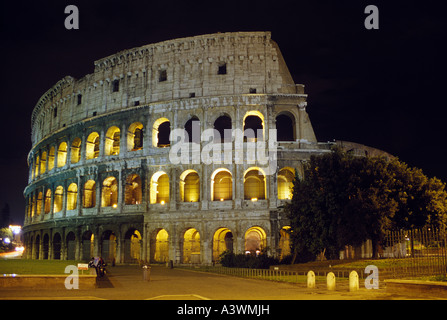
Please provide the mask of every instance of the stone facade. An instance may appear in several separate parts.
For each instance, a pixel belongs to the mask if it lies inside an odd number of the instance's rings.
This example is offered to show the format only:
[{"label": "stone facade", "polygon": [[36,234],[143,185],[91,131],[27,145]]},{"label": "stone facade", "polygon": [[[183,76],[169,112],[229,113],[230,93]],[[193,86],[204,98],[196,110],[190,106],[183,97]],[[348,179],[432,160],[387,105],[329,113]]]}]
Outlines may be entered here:
[{"label": "stone facade", "polygon": [[[41,97],[32,114],[32,148],[28,156],[29,183],[24,192],[27,205],[24,230],[25,257],[36,259],[88,259],[94,255],[101,255],[107,260],[122,263],[139,261],[212,264],[225,249],[238,253],[266,250],[277,258],[288,254],[287,220],[279,209],[290,197],[290,186],[295,173],[300,174],[303,161],[307,161],[311,155],[330,152],[330,143],[317,143],[306,109],[304,86],[294,83],[279,49],[269,32],[236,32],[204,35],[161,42],[123,51],[95,62],[95,72],[77,80],[67,75]],[[266,173],[257,161],[235,159],[237,152],[232,152],[230,160],[205,164],[199,157],[208,144],[203,141],[187,142],[189,163],[173,164],[169,155],[176,141],[169,133],[176,128],[185,128],[188,133],[192,125],[202,133],[207,129],[232,130],[260,129],[261,135],[243,141],[244,151],[252,140],[271,142],[270,129],[277,129],[278,141],[275,147],[277,162],[273,172]],[[237,148],[235,138],[213,142],[221,146],[226,145],[233,151]]]}]

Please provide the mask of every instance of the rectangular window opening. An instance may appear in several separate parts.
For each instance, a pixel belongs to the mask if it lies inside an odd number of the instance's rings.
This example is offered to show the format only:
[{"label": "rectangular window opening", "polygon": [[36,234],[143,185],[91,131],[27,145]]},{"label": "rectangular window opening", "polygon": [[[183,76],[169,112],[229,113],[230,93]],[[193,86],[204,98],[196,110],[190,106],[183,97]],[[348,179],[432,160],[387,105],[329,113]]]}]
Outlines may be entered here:
[{"label": "rectangular window opening", "polygon": [[112,83],[112,92],[118,92],[119,90],[119,80],[114,80]]},{"label": "rectangular window opening", "polygon": [[165,70],[160,70],[159,73],[159,82],[162,82],[167,81],[167,71]]},{"label": "rectangular window opening", "polygon": [[218,67],[218,73],[219,75],[223,75],[227,74],[226,63],[222,63],[224,64],[220,64]]}]

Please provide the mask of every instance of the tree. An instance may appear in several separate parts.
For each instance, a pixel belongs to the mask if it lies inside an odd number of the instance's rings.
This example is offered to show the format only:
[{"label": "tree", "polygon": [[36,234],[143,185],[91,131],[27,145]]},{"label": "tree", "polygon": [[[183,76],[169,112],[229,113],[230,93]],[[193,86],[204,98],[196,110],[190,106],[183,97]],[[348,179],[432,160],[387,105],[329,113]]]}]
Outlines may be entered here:
[{"label": "tree", "polygon": [[359,157],[349,155],[336,148],[332,153],[321,156],[312,156],[304,168],[304,179],[295,178],[292,201],[285,208],[291,223],[291,237],[293,249],[296,255],[308,251],[316,255],[324,251],[326,257],[332,259],[338,258],[339,251],[347,245],[357,246],[368,239],[372,240],[374,257],[387,229],[420,227],[429,224],[445,229],[447,206],[445,184],[438,179],[426,177],[420,169],[410,168],[404,163],[394,159]]}]

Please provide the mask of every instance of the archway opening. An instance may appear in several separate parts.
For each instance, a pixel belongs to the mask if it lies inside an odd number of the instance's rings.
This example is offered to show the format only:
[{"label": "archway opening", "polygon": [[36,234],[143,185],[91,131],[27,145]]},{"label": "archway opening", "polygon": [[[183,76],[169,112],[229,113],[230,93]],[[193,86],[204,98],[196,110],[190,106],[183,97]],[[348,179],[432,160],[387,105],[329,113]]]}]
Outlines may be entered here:
[{"label": "archway opening", "polygon": [[262,250],[266,248],[266,233],[261,227],[255,226],[248,229],[245,234],[245,253],[248,254],[254,254],[259,255],[262,251]]},{"label": "archway opening", "polygon": [[186,230],[184,234],[183,241],[183,263],[189,263],[196,264],[200,263],[201,259],[200,255],[201,251],[200,235],[198,231],[194,228],[189,228],[191,229]]},{"label": "archway opening", "polygon": [[82,252],[81,250],[82,255],[82,259],[86,261],[90,261],[90,260],[94,255],[94,235],[91,231],[87,231],[83,233],[82,238],[82,244],[81,242],[82,248]]},{"label": "archway opening", "polygon": [[83,205],[84,208],[92,208],[96,206],[96,182],[93,180],[88,180],[84,185]]},{"label": "archway opening", "polygon": [[151,181],[150,199],[150,203],[153,204],[157,203],[164,204],[169,202],[170,192],[169,176],[163,171],[158,171],[152,176]]},{"label": "archway opening", "polygon": [[75,183],[71,183],[68,188],[67,191],[67,210],[75,210],[77,207],[77,190],[78,192],[77,184]]},{"label": "archway opening", "polygon": [[109,263],[114,263],[116,259],[116,252],[117,238],[114,232],[110,230],[107,230],[103,232],[101,239],[101,255],[104,260]]},{"label": "archway opening", "polygon": [[101,206],[104,207],[112,207],[116,208],[118,203],[118,186],[117,179],[112,176],[107,178],[103,181],[103,186],[101,196]]},{"label": "archway opening", "polygon": [[140,176],[136,174],[130,174],[126,179],[125,189],[124,194],[124,200],[126,205],[130,205],[141,204],[142,200],[142,182]]},{"label": "archway opening", "polygon": [[295,117],[289,112],[283,112],[277,116],[276,119],[277,141],[295,141],[296,137],[295,128]]},{"label": "archway opening", "polygon": [[198,202],[200,198],[200,179],[198,173],[195,171],[190,169],[182,173],[180,177],[180,188],[181,198],[183,202]]},{"label": "archway opening", "polygon": [[215,120],[214,125],[215,132],[214,141],[215,143],[219,143],[231,142],[232,140],[232,122],[230,117],[226,115],[222,115]]},{"label": "archway opening", "polygon": [[66,245],[67,256],[67,260],[75,260],[76,256],[76,238],[74,232],[69,232],[66,237],[66,241],[67,247]]},{"label": "archway opening", "polygon": [[124,262],[127,263],[137,263],[140,261],[141,257],[141,246],[142,238],[140,233],[137,229],[131,228],[126,232],[124,242]]},{"label": "archway opening", "polygon": [[184,127],[185,131],[185,142],[194,143],[200,143],[201,141],[200,124],[200,120],[195,116],[193,116],[186,122]]},{"label": "archway opening", "polygon": [[292,168],[283,168],[278,172],[277,177],[278,199],[283,200],[288,200],[292,199],[293,185],[293,181],[295,176],[294,171]]},{"label": "archway opening", "polygon": [[170,132],[170,123],[168,119],[166,118],[158,118],[154,123],[154,125],[152,131],[152,138],[153,146],[161,148],[168,147],[170,146],[170,142],[169,138]]},{"label": "archway opening", "polygon": [[232,180],[232,176],[230,171],[226,169],[217,169],[213,174],[211,178],[212,200],[215,201],[219,201],[232,200],[233,189],[232,186],[233,181]]},{"label": "archway opening", "polygon": [[105,155],[109,156],[110,155],[119,155],[120,149],[120,130],[117,126],[112,126],[107,130],[106,134],[104,150],[105,151]]},{"label": "archway opening", "polygon": [[164,229],[161,229],[156,232],[155,241],[155,243],[152,249],[153,253],[152,260],[155,262],[163,263],[169,261],[169,236],[168,232]]},{"label": "archway opening", "polygon": [[261,200],[265,199],[266,191],[265,175],[261,171],[257,169],[249,169],[244,176],[244,200],[250,200],[254,201]]},{"label": "archway opening", "polygon": [[214,234],[213,239],[213,261],[218,262],[219,260],[220,255],[225,251],[233,252],[233,235],[230,229],[222,227],[217,230]]},{"label": "archway opening", "polygon": [[59,233],[55,233],[53,237],[53,253],[52,251],[53,259],[56,260],[60,260],[61,258],[61,252],[62,244],[61,237]]}]

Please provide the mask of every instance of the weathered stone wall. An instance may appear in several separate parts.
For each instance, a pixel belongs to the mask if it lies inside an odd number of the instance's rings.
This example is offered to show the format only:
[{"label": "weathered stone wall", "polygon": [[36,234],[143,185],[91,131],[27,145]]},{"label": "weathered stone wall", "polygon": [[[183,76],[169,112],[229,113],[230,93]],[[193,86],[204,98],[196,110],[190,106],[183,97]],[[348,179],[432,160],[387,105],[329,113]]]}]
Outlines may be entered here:
[{"label": "weathered stone wall", "polygon": [[[27,257],[37,259],[82,259],[91,255],[102,255],[116,263],[141,260],[161,262],[171,260],[177,263],[212,263],[225,248],[237,253],[266,249],[278,258],[287,254],[288,237],[283,229],[288,223],[280,208],[288,199],[287,191],[295,172],[301,173],[303,161],[307,161],[311,155],[330,151],[329,144],[317,143],[306,109],[307,104],[303,86],[294,84],[277,45],[271,40],[269,31],[215,34],[172,40],[123,51],[95,62],[95,71],[79,80],[67,76],[44,94],[35,107],[32,119],[32,148],[27,159],[30,167],[29,183],[24,193],[27,203],[24,228]],[[241,163],[236,158],[236,141],[228,142],[233,154],[229,163],[203,164],[200,154],[209,147],[208,142],[202,142],[188,156],[191,163],[173,164],[169,155],[176,142],[174,138],[161,145],[162,125],[169,123],[170,129],[183,128],[191,118],[200,121],[200,132],[214,128],[222,115],[229,118],[232,130],[245,130],[249,116],[260,122],[267,147],[271,139],[269,129],[288,129],[288,138],[277,143],[277,162],[274,172],[265,174],[260,160],[250,161],[245,157]],[[213,180],[218,172],[224,172],[231,192],[225,200],[216,194],[214,188],[221,182]],[[197,200],[186,201],[189,188],[195,188]],[[285,116],[289,120],[284,123],[280,118]],[[167,175],[167,182],[159,177]]]}]

